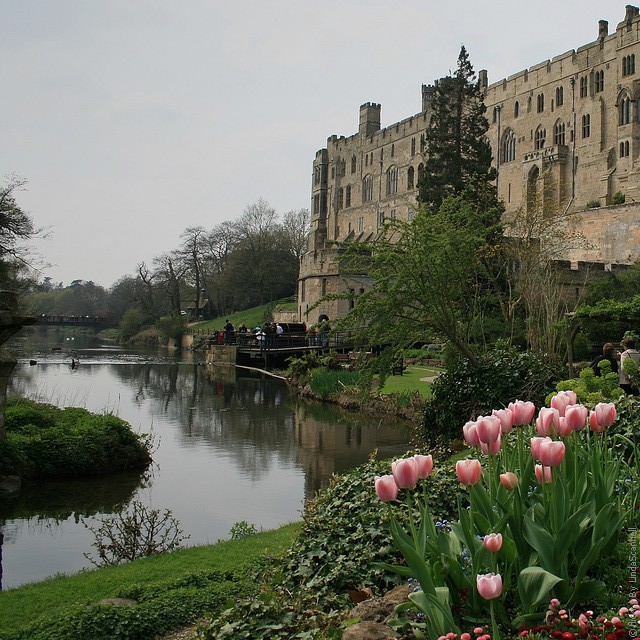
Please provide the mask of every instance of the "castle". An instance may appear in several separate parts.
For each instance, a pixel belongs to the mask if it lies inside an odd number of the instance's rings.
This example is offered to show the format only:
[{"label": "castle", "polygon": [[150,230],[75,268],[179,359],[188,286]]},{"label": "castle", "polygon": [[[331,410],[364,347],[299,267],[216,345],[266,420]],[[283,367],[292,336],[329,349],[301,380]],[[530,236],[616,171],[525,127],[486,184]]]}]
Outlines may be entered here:
[{"label": "castle", "polygon": [[[505,204],[505,218],[541,200],[570,215],[572,228],[590,241],[582,248],[573,250],[565,258],[572,269],[578,269],[581,263],[594,264],[605,270],[640,260],[640,10],[627,4],[625,18],[610,35],[607,21],[599,20],[597,40],[489,85],[487,71],[479,71],[478,78],[483,90],[497,180],[498,195]],[[317,152],[313,164],[311,203],[311,231],[307,251],[302,257],[298,285],[298,318],[312,324],[321,316],[343,317],[369,285],[367,277],[339,274],[338,251],[332,241],[366,241],[378,235],[387,217],[411,221],[416,208],[417,184],[426,159],[425,131],[429,123],[434,87],[423,85],[421,112],[381,129],[381,104],[367,103],[360,107],[358,132],[348,137],[332,135],[327,141],[327,147]],[[326,301],[309,311],[326,293],[352,292],[354,300]]]}]

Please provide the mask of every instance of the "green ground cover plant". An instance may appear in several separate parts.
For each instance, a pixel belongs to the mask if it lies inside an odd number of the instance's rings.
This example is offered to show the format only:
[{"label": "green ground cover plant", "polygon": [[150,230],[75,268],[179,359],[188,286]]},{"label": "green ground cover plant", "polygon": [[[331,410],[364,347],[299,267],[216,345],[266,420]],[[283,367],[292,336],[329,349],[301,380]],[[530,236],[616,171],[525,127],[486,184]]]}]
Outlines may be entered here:
[{"label": "green ground cover plant", "polygon": [[125,421],[110,414],[98,415],[81,408],[67,408],[63,409],[21,398],[11,398],[7,401],[5,425],[6,436],[0,443],[0,474],[15,474],[27,479],[39,479],[82,476],[116,472],[146,467],[150,462],[151,439],[148,434],[136,434]]},{"label": "green ground cover plant", "polygon": [[[148,640],[158,634],[184,626],[227,605],[239,595],[248,597],[255,589],[256,562],[260,565],[265,559],[282,555],[299,529],[299,522],[276,530],[257,533],[239,540],[221,542],[215,545],[186,548],[167,554],[136,560],[130,563],[82,572],[72,576],[57,576],[41,582],[0,593],[0,640],[59,640],[79,639]],[[99,606],[100,600],[117,597],[134,599],[141,604],[133,607]]]}]

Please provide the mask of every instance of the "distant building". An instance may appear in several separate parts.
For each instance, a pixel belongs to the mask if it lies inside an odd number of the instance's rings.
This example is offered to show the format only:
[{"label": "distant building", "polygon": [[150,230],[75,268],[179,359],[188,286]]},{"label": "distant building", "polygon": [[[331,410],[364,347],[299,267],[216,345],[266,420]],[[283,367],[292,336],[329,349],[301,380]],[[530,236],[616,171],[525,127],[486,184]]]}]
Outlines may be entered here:
[{"label": "distant building", "polygon": [[[599,20],[597,39],[488,86],[486,70],[477,74],[484,92],[499,195],[506,207],[505,218],[543,198],[545,205],[557,211],[578,213],[570,223],[588,239],[590,246],[565,257],[574,270],[581,263],[595,263],[605,269],[636,262],[640,257],[640,16],[638,7],[627,5],[625,19],[617,25],[615,33],[609,34],[607,21]],[[298,286],[298,310],[300,320],[312,323],[323,313],[330,318],[343,317],[355,302],[343,301],[324,302],[310,313],[308,309],[326,294],[351,290],[356,297],[370,285],[365,274],[340,274],[337,262],[338,251],[331,242],[348,240],[363,242],[376,237],[388,216],[410,221],[416,208],[417,183],[425,161],[425,131],[429,123],[434,86],[423,85],[421,112],[381,129],[381,105],[367,102],[360,107],[358,132],[348,137],[332,135],[327,141],[327,147],[318,151],[314,160],[311,197],[312,229],[306,254],[302,257]],[[609,207],[618,192],[624,196],[625,204]]]}]

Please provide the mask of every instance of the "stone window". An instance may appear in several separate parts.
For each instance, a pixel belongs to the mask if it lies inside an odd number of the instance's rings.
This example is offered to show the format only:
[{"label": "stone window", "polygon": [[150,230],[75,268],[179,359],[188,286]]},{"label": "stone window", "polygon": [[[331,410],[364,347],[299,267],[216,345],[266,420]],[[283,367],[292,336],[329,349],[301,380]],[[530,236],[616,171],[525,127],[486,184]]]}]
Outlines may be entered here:
[{"label": "stone window", "polygon": [[579,90],[580,98],[584,98],[587,97],[588,93],[588,77],[584,76],[580,78],[580,88]]},{"label": "stone window", "polygon": [[590,114],[586,114],[584,115],[583,115],[581,120],[582,122],[582,139],[590,137]]},{"label": "stone window", "polygon": [[395,153],[395,145],[396,144],[392,143],[391,148],[391,157],[394,157]]},{"label": "stone window", "polygon": [[635,54],[630,54],[632,55],[625,56],[622,61],[623,65],[623,70],[622,75],[624,76],[631,75],[635,73]]},{"label": "stone window", "polygon": [[629,124],[631,121],[631,101],[629,97],[625,96],[620,100],[619,105],[619,124],[622,125]]},{"label": "stone window", "polygon": [[544,111],[544,94],[540,93],[542,94],[538,94],[537,99],[537,112],[540,113]]},{"label": "stone window", "polygon": [[565,124],[561,122],[557,122],[554,126],[554,145],[559,146],[565,144]]},{"label": "stone window", "polygon": [[349,208],[351,205],[351,185],[348,185],[345,190],[345,208]]},{"label": "stone window", "polygon": [[414,211],[413,207],[409,207],[408,210],[408,219],[409,221],[413,221],[414,217]]},{"label": "stone window", "polygon": [[630,148],[629,141],[625,141],[620,143],[620,152],[619,154],[621,158],[630,156]]},{"label": "stone window", "polygon": [[519,117],[519,103],[517,100],[514,105],[514,116],[515,118]]},{"label": "stone window", "polygon": [[417,172],[418,184],[420,183],[422,176],[424,172],[424,166],[421,162],[418,166]]},{"label": "stone window", "polygon": [[373,180],[371,175],[368,175],[363,178],[362,195],[362,202],[368,202],[372,200],[373,190]]},{"label": "stone window", "polygon": [[494,125],[497,121],[497,115],[499,110],[498,107],[494,107],[493,109],[492,116],[492,122]]},{"label": "stone window", "polygon": [[369,157],[367,153],[365,156],[365,166],[368,166],[368,159]]},{"label": "stone window", "polygon": [[532,99],[530,95],[527,100],[527,113],[530,113],[532,108]]},{"label": "stone window", "polygon": [[336,207],[337,211],[339,211],[343,209],[344,196],[344,190],[343,188],[339,188],[337,194],[337,200]]},{"label": "stone window", "polygon": [[545,145],[546,133],[546,129],[540,126],[536,129],[535,136],[535,149],[538,150],[543,149]]},{"label": "stone window", "polygon": [[360,233],[364,231],[364,217],[362,216],[361,215],[358,219],[358,232],[360,232]]},{"label": "stone window", "polygon": [[351,172],[352,174],[356,172],[356,163],[357,165],[356,157],[354,154],[351,159]]},{"label": "stone window", "polygon": [[397,167],[391,167],[387,170],[386,179],[386,195],[392,195],[397,193],[398,179],[398,171]]},{"label": "stone window", "polygon": [[425,135],[423,134],[421,134],[420,143],[420,149],[421,153],[423,153],[425,149],[426,143]]},{"label": "stone window", "polygon": [[562,86],[560,86],[556,88],[555,94],[555,98],[556,106],[559,107],[563,105],[564,91]]},{"label": "stone window", "polygon": [[502,157],[501,159],[503,163],[509,162],[515,160],[516,138],[513,130],[509,129],[505,132],[503,137],[502,146]]},{"label": "stone window", "polygon": [[396,209],[392,209],[390,213],[390,218],[393,220],[395,220],[397,215]]},{"label": "stone window", "polygon": [[380,210],[378,216],[379,225],[384,225],[385,215],[384,211]]},{"label": "stone window", "polygon": [[416,140],[414,136],[411,141],[411,154],[412,156],[415,155],[416,151]]},{"label": "stone window", "polygon": [[413,189],[414,187],[414,173],[415,173],[414,169],[411,165],[408,169],[407,174],[407,189]]},{"label": "stone window", "polygon": [[604,91],[604,70],[600,70],[595,73],[594,80],[594,87],[595,93],[599,93]]},{"label": "stone window", "polygon": [[315,166],[314,171],[314,184],[316,185],[320,184],[321,178],[321,170],[320,166]]},{"label": "stone window", "polygon": [[319,214],[320,210],[320,199],[319,195],[315,195],[313,201],[313,212],[315,215]]}]

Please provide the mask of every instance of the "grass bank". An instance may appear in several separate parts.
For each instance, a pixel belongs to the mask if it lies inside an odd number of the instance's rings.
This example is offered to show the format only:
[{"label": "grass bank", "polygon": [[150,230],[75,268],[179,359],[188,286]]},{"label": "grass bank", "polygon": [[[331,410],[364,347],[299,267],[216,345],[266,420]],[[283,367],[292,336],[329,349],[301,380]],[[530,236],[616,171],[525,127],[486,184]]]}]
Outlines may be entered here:
[{"label": "grass bank", "polygon": [[[267,556],[279,556],[288,548],[300,527],[300,523],[292,523],[275,530],[262,532],[237,540],[231,540],[212,545],[187,548],[170,553],[137,560],[127,564],[81,572],[71,576],[60,576],[0,593],[0,639],[5,640],[48,638],[110,638],[147,639],[185,625],[206,613],[211,613],[242,594],[249,595],[257,588],[251,576],[250,567]],[[135,599],[141,604],[136,607],[112,607],[98,606],[101,600],[118,597]],[[167,597],[173,603],[167,608]]]}]

